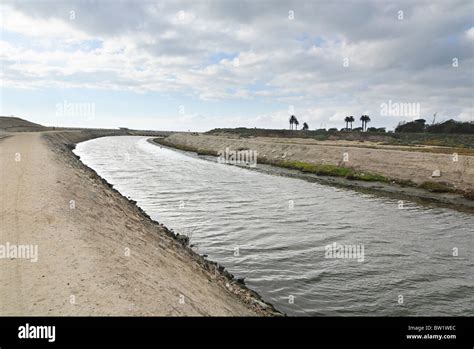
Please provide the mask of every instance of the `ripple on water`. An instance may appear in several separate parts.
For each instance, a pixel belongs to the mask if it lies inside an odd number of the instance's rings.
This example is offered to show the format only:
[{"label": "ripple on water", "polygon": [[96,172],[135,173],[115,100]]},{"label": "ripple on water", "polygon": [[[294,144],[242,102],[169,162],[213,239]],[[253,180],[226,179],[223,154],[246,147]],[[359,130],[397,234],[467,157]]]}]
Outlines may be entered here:
[{"label": "ripple on water", "polygon": [[[177,232],[192,234],[192,241],[199,253],[208,254],[210,258],[224,265],[238,277],[245,277],[247,284],[283,311],[291,315],[474,315],[472,308],[474,293],[472,270],[474,264],[472,231],[474,216],[444,208],[426,207],[405,200],[402,210],[398,208],[398,200],[307,182],[299,179],[271,175],[220,164],[149,144],[144,137],[106,137],[78,144],[75,151],[87,165],[91,167],[126,196],[130,196],[153,218]],[[364,246],[364,260],[325,258],[326,246],[334,243]],[[399,295],[404,296],[404,305],[397,304]],[[453,257],[453,247],[458,249],[458,255]]]}]

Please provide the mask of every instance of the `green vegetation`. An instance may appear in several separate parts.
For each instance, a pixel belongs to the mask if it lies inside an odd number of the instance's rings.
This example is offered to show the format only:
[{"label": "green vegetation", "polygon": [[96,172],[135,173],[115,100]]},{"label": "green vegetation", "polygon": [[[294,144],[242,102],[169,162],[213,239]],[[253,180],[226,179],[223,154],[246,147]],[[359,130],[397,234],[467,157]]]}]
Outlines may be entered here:
[{"label": "green vegetation", "polygon": [[293,130],[293,125],[295,125],[296,130],[297,130],[299,123],[299,122],[295,116],[294,115],[290,115],[292,116],[289,119],[290,126],[290,130]]},{"label": "green vegetation", "polygon": [[392,182],[397,184],[403,187],[416,187],[417,185],[416,183],[410,180],[398,179],[392,179]]},{"label": "green vegetation", "polygon": [[344,120],[346,124],[346,128],[344,129],[349,130],[349,123],[350,125],[350,130],[352,130],[352,124],[355,120],[354,116],[346,116]]},{"label": "green vegetation", "polygon": [[418,119],[411,122],[402,122],[396,127],[395,132],[398,133],[421,133],[423,132],[425,128],[425,124],[426,120],[422,119]]},{"label": "green vegetation", "polygon": [[268,160],[264,160],[265,163],[285,168],[299,170],[303,172],[317,174],[315,175],[338,177],[343,177],[350,180],[375,181],[389,183],[390,179],[381,175],[363,172],[356,172],[351,168],[327,164],[314,164],[298,161],[288,161]]},{"label": "green vegetation", "polygon": [[312,164],[299,161],[276,161],[275,164],[281,167],[299,170],[303,172],[313,173],[319,175],[331,176],[340,177],[346,177],[354,172],[349,168],[332,165],[327,164],[321,165]]},{"label": "green vegetation", "polygon": [[451,119],[441,123],[434,123],[430,125],[426,125],[426,119],[418,119],[411,122],[403,122],[399,124],[395,130],[396,133],[420,133],[422,132],[438,134],[474,134],[474,123],[470,122],[462,122],[456,121]]},{"label": "green vegetation", "polygon": [[217,152],[213,151],[214,150],[202,149],[197,149],[196,151],[198,155],[203,155],[216,156],[218,155]]},{"label": "green vegetation", "polygon": [[[214,129],[205,133],[211,135],[217,135],[221,134],[238,136],[242,138],[259,137],[288,138],[298,138],[311,139],[319,141],[334,140],[342,140],[362,142],[374,142],[382,145],[405,146],[419,146],[424,145],[440,147],[449,147],[458,149],[449,149],[437,148],[430,150],[426,149],[426,151],[451,153],[456,152],[460,154],[473,154],[470,150],[474,149],[474,135],[466,134],[444,134],[422,133],[391,133],[382,131],[358,132],[354,130],[350,132],[346,131],[329,131],[325,129],[313,130],[307,130],[303,132],[297,132],[290,130],[263,129],[253,128],[237,128],[233,129]],[[425,151],[425,149],[418,148],[412,150],[421,151]]]},{"label": "green vegetation", "polygon": [[[343,140],[364,142],[365,141],[375,142],[384,145],[394,145],[401,146],[422,145],[436,147],[449,147],[461,149],[458,153],[461,154],[473,154],[462,149],[466,148],[474,148],[474,122],[462,122],[453,120],[449,120],[439,123],[435,123],[435,114],[431,125],[426,125],[426,119],[418,119],[411,122],[400,122],[394,132],[386,132],[385,127],[366,127],[372,119],[367,115],[360,116],[361,127],[353,128],[352,125],[355,120],[354,116],[347,116],[343,119],[346,126],[339,131],[335,128],[326,129],[310,130],[308,124],[305,122],[301,131],[297,132],[298,128],[299,122],[295,115],[291,115],[289,119],[290,126],[289,130],[235,128],[237,129],[215,129],[206,133],[214,135],[225,133],[237,135],[241,137],[309,138],[322,141],[327,140]],[[436,148],[436,150],[430,152],[443,152],[441,148]]]},{"label": "green vegetation", "polygon": [[[389,179],[383,176],[369,173],[359,173],[350,168],[328,164],[314,164],[298,161],[282,161],[265,159],[260,159],[260,163],[265,163],[285,168],[299,170],[303,172],[316,174],[317,175],[338,177],[342,177],[353,180],[355,180],[389,182]],[[159,144],[172,147],[181,150],[195,152],[199,155],[208,155],[217,156],[217,152],[212,150],[204,149],[199,149],[191,146],[180,144],[175,144],[167,141],[163,138],[156,138],[152,140]]]},{"label": "green vegetation", "polygon": [[[300,161],[280,160],[261,158],[259,162],[284,168],[302,171],[306,173],[310,173],[322,176],[328,176],[344,178],[350,180],[368,181],[372,182],[393,183],[403,186],[416,187],[437,193],[456,193],[461,194],[466,198],[470,200],[474,200],[474,190],[462,191],[455,189],[450,183],[427,181],[419,185],[410,180],[396,179],[389,178],[381,175],[365,172],[358,172],[351,168],[328,164],[313,164]],[[217,152],[212,150],[196,148],[188,145],[171,143],[162,138],[154,138],[153,142],[163,145],[168,146],[185,151],[195,152],[199,155],[205,155],[218,156]],[[242,150],[248,148],[238,148]]]},{"label": "green vegetation", "polygon": [[425,189],[432,192],[441,193],[449,193],[456,192],[456,191],[452,186],[447,183],[443,182],[438,182],[426,181],[419,185],[419,188]]},{"label": "green vegetation", "polygon": [[370,181],[385,182],[387,183],[391,181],[387,177],[380,175],[368,173],[355,173],[345,178],[356,180]]},{"label": "green vegetation", "polygon": [[367,125],[371,120],[369,116],[367,115],[363,115],[360,117],[360,121],[362,121],[362,129],[363,131],[367,130]]}]

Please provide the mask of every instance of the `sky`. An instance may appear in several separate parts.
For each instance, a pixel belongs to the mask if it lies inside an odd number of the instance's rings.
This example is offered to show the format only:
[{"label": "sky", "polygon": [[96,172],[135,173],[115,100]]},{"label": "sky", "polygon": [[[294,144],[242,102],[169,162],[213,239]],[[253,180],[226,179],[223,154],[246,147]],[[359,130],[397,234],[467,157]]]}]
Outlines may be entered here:
[{"label": "sky", "polygon": [[261,0],[129,1],[93,0],[71,1],[17,1],[0,3],[0,115],[13,115],[49,126],[103,127],[188,131],[203,131],[219,127],[289,128],[288,119],[293,113],[301,123],[307,122],[310,129],[344,127],[344,117],[354,115],[358,127],[360,115],[367,114],[371,119],[369,126],[393,129],[399,122],[422,118],[431,122],[436,112],[436,121],[451,119],[474,122],[474,2],[470,0],[353,1],[345,0],[279,1]]}]

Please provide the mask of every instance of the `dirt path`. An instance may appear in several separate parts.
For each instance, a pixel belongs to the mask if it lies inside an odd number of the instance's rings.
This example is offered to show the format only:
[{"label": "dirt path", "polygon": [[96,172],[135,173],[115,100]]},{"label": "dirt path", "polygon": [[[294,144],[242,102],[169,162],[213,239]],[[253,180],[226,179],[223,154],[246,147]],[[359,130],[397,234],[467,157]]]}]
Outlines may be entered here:
[{"label": "dirt path", "polygon": [[233,287],[204,269],[191,257],[188,251],[145,219],[135,207],[111,189],[104,185],[87,170],[76,166],[70,161],[61,158],[38,133],[16,134],[0,141],[0,246],[38,245],[38,262],[22,258],[0,258],[0,315],[257,315],[256,311],[230,291]]}]

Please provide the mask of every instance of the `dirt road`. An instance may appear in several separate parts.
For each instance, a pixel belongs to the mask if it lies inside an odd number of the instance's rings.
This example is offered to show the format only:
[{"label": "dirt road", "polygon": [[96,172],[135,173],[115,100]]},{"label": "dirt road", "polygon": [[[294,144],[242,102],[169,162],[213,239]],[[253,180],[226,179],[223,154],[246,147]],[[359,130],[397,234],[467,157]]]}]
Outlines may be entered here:
[{"label": "dirt road", "polygon": [[[0,141],[0,252],[4,253],[0,261],[0,315],[257,315],[259,310],[251,306],[252,301],[235,286],[205,270],[179,243],[165,234],[163,228],[144,217],[134,205],[97,179],[89,169],[82,168],[69,159],[62,158],[39,133],[16,134]],[[33,246],[37,246],[37,260],[25,258],[27,251],[34,251]],[[25,245],[21,255],[11,258],[16,247],[18,253],[19,245]]]}]

